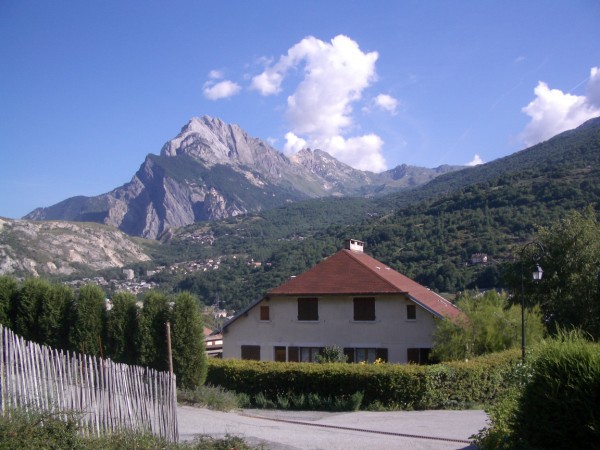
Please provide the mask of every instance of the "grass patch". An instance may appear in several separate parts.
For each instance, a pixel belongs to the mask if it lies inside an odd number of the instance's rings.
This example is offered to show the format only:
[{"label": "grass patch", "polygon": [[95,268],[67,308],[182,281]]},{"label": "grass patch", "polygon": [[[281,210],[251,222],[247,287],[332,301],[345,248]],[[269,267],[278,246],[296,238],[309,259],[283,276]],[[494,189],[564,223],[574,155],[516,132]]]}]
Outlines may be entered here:
[{"label": "grass patch", "polygon": [[10,415],[0,416],[0,448],[4,450],[30,450],[47,449],[94,450],[98,449],[109,450],[134,449],[141,450],[149,449],[180,450],[227,450],[231,449],[244,450],[251,450],[257,448],[247,445],[241,438],[228,435],[224,438],[219,439],[208,436],[198,436],[193,442],[175,444],[148,433],[138,433],[130,431],[97,437],[83,437],[80,432],[76,415],[67,415],[67,420],[59,420],[59,414],[44,413],[14,409],[10,411]]},{"label": "grass patch", "polygon": [[189,389],[179,390],[177,396],[178,402],[190,405],[206,407],[210,409],[221,411],[230,411],[244,406],[248,401],[244,398],[240,398],[233,392],[218,386],[204,385],[199,386],[192,390]]}]

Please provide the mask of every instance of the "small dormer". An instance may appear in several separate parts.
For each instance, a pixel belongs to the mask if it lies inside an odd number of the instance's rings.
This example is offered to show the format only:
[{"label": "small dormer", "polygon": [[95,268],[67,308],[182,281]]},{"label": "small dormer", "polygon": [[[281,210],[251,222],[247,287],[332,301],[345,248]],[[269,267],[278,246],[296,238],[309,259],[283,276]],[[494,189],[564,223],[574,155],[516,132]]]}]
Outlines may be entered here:
[{"label": "small dormer", "polygon": [[347,243],[346,248],[352,251],[363,253],[364,243],[365,242],[354,239],[350,239]]}]

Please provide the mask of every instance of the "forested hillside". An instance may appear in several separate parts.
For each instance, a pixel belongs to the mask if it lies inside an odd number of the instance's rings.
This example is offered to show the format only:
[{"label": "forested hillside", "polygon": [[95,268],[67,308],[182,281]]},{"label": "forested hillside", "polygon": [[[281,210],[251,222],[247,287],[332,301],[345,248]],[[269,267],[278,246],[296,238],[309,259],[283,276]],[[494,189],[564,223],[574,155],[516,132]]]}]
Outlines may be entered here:
[{"label": "forested hillside", "polygon": [[[155,256],[163,260],[223,256],[221,270],[163,279],[173,290],[190,290],[200,295],[207,304],[219,299],[229,308],[238,309],[292,275],[297,274],[341,248],[347,238],[366,240],[366,251],[378,259],[433,289],[450,293],[467,288],[503,287],[502,264],[512,258],[514,246],[525,242],[538,227],[548,225],[572,210],[582,210],[591,203],[597,210],[600,204],[600,119],[594,119],[575,130],[564,133],[548,141],[491,163],[438,177],[427,185],[408,192],[371,200],[359,199],[328,199],[295,204],[261,214],[239,217],[216,223],[197,224],[181,230],[155,251]],[[484,252],[488,258],[487,264],[471,264],[471,255]],[[250,258],[263,264],[259,267],[247,264]]]}]

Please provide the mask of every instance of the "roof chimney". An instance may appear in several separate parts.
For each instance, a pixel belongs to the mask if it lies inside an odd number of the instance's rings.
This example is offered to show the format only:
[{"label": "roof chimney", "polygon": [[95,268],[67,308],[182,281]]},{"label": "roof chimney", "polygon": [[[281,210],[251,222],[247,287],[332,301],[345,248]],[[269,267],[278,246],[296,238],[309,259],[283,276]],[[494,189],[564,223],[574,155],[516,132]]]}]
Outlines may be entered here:
[{"label": "roof chimney", "polygon": [[354,239],[350,239],[347,243],[346,248],[352,251],[354,251],[362,253],[363,251],[364,246],[364,242]]}]

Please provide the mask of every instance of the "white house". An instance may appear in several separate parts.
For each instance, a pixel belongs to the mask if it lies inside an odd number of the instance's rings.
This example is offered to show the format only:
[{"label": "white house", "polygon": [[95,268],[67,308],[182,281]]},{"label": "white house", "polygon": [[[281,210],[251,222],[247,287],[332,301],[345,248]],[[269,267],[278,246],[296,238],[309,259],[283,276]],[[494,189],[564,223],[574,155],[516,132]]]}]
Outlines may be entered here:
[{"label": "white house", "polygon": [[373,361],[378,358],[395,363],[427,363],[433,333],[439,320],[454,320],[462,314],[453,304],[430,290],[364,253],[362,241],[351,240],[346,248],[336,253],[302,274],[267,292],[265,296],[241,311],[223,326],[223,357],[272,361],[313,361],[322,347],[335,345],[343,349],[350,362]]}]

